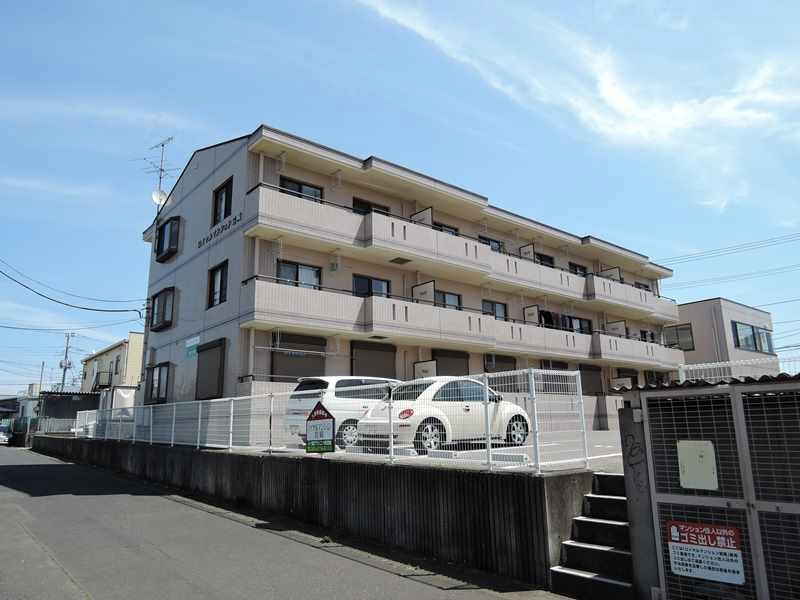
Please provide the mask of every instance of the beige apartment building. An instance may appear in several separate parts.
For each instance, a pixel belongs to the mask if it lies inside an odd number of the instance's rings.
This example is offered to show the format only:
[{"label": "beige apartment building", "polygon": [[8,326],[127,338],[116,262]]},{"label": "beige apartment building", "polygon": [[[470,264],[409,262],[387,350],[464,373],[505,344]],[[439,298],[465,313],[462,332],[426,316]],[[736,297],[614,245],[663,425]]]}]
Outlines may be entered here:
[{"label": "beige apartment building", "polygon": [[[134,397],[123,390],[127,389],[134,390],[141,380],[144,339],[144,334],[140,332],[129,332],[128,338],[116,342],[82,359],[82,370],[81,393],[100,392],[104,399],[108,394],[108,403],[116,399],[117,406],[121,402],[127,404],[123,397]],[[108,409],[112,406],[100,406]]]},{"label": "beige apartment building", "polygon": [[678,323],[676,302],[660,296],[660,280],[673,274],[670,269],[651,263],[646,256],[595,237],[575,235],[491,205],[486,197],[374,157],[362,159],[263,125],[251,134],[195,151],[144,239],[153,245],[148,287],[150,299],[146,346],[145,402],[214,398],[284,389],[300,376],[327,375],[385,376],[406,379],[429,374],[464,374],[532,367],[582,370],[584,393],[602,395],[622,378],[641,383],[660,379],[683,362],[683,352],[663,345],[663,326]]}]

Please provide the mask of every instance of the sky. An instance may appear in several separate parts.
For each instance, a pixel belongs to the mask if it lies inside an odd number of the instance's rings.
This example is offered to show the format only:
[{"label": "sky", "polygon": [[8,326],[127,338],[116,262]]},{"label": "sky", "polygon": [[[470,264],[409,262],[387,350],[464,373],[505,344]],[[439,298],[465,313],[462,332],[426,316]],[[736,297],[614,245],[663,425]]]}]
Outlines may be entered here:
[{"label": "sky", "polygon": [[[150,197],[157,184],[144,159],[156,155],[150,148],[169,135],[168,167],[182,168],[194,149],[251,132],[262,122],[361,157],[375,155],[488,196],[491,203],[580,235],[590,234],[641,252],[657,262],[700,251],[778,237],[794,241],[674,266],[675,276],[663,286],[663,294],[683,302],[721,295],[754,306],[800,298],[800,209],[797,158],[800,147],[800,5],[775,2],[767,12],[750,2],[620,0],[575,2],[349,0],[215,3],[211,2],[52,2],[5,3],[0,12],[0,197],[5,217],[0,225],[0,270],[59,300],[102,309],[137,309],[146,293],[149,248],[141,236],[156,211]],[[59,380],[65,328],[75,329],[72,378],[80,374],[80,358],[144,326],[135,312],[91,312],[55,304],[0,276],[0,394],[15,392],[38,380],[43,360],[45,385]],[[772,305],[776,347],[800,343],[800,301]]]}]

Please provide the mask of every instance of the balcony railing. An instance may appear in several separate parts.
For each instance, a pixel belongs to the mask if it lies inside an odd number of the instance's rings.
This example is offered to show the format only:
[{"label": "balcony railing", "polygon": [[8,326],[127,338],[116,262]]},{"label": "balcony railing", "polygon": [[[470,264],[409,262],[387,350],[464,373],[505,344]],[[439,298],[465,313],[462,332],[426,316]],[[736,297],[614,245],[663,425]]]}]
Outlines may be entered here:
[{"label": "balcony railing", "polygon": [[96,373],[93,381],[92,390],[94,391],[111,387],[113,375],[111,371],[101,371]]},{"label": "balcony railing", "polygon": [[592,347],[592,354],[596,358],[622,364],[629,363],[650,365],[659,368],[675,369],[684,359],[683,352],[677,349],[669,348],[657,343],[643,340],[637,337],[629,337],[613,335],[596,330],[593,334]]},{"label": "balcony railing", "polygon": [[630,284],[595,273],[577,273],[561,267],[550,266],[507,250],[496,250],[477,238],[458,233],[444,232],[438,227],[397,215],[376,211],[370,213],[263,182],[247,191],[248,196],[258,191],[258,202],[248,201],[248,212],[265,217],[265,226],[294,235],[303,235],[338,243],[385,247],[483,272],[491,279],[515,285],[522,285],[569,298],[596,300],[661,320],[674,322],[678,319],[675,301]]}]

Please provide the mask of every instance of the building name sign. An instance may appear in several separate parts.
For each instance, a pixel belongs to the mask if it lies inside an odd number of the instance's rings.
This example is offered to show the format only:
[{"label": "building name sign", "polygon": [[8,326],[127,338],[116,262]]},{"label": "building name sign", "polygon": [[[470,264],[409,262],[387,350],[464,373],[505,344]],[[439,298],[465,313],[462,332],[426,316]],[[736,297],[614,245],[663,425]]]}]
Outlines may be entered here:
[{"label": "building name sign", "polygon": [[239,213],[230,217],[216,226],[204,237],[197,241],[197,246],[199,249],[216,239],[242,221],[242,214],[240,211]]}]

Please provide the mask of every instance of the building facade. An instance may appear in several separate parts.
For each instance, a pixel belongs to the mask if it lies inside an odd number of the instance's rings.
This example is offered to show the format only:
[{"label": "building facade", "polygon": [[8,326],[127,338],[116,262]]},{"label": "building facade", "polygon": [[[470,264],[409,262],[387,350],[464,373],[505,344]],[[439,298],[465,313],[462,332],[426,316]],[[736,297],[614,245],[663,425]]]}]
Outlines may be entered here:
[{"label": "building facade", "polygon": [[659,295],[660,280],[673,274],[645,256],[591,236],[580,237],[493,206],[485,197],[374,157],[361,159],[262,125],[252,134],[196,151],[143,238],[152,245],[148,290],[150,298],[145,352],[146,370],[145,401],[155,402],[253,394],[288,387],[298,376],[355,374],[406,379],[429,374],[463,374],[529,367],[582,370],[586,394],[604,394],[614,379],[630,378],[634,384],[660,378],[683,362],[683,352],[663,345],[663,326],[678,322],[677,304]]},{"label": "building facade", "polygon": [[729,373],[705,373],[703,377],[728,376],[736,377],[778,374],[779,361],[773,347],[772,334],[773,327],[771,313],[724,298],[712,298],[678,305],[679,323],[665,327],[665,344],[683,350],[687,365],[709,364],[726,362],[745,363],[733,366]]},{"label": "building facade", "polygon": [[136,387],[141,380],[144,334],[140,332],[129,332],[128,338],[119,341],[82,359],[82,368],[81,393],[97,392],[118,387]]}]

